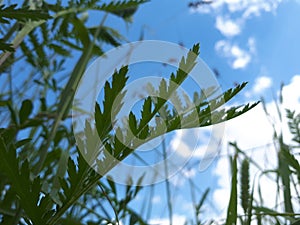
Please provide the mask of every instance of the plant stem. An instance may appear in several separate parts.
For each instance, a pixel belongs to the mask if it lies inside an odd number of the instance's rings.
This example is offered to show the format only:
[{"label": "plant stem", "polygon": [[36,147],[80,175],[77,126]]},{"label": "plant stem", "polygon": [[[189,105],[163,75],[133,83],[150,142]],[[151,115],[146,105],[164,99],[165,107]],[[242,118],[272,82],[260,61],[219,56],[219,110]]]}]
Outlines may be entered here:
[{"label": "plant stem", "polygon": [[[27,22],[21,30],[16,36],[12,42],[13,48],[16,49],[17,49],[27,35],[36,28],[46,22],[46,20],[40,20],[38,21],[33,21]],[[81,9],[69,8],[71,9],[64,10],[59,12],[52,17],[54,19],[63,16],[67,14],[73,13],[77,13],[88,9]],[[0,55],[0,66],[7,60],[12,53],[13,52],[4,52],[4,53]],[[13,25],[12,29],[15,29]]]},{"label": "plant stem", "polygon": [[87,49],[83,52],[75,67],[67,84],[64,90],[61,95],[61,99],[57,111],[58,113],[47,140],[46,139],[46,143],[41,150],[41,157],[37,166],[34,173],[38,174],[43,167],[44,163],[46,159],[48,149],[50,145],[56,134],[56,132],[59,126],[61,121],[66,113],[67,113],[71,106],[76,89],[85,70],[89,60],[92,55],[92,51],[96,41],[96,39],[107,18],[108,14],[107,12],[103,18],[95,33],[93,41],[89,45]]},{"label": "plant stem", "polygon": [[163,140],[162,141],[162,148],[163,152],[164,166],[166,179],[165,182],[166,186],[167,200],[169,216],[169,224],[172,225],[172,217],[173,213],[172,204],[171,194],[170,185],[168,178],[168,167],[167,162],[166,145],[165,141],[164,136],[162,136]]},{"label": "plant stem", "polygon": [[66,204],[62,206],[52,218],[50,218],[47,224],[49,225],[53,225],[56,224],[63,214],[79,199],[82,195],[88,191],[95,185],[96,185],[100,178],[102,178],[102,176],[101,175],[97,175],[96,177],[92,179],[89,183],[76,193],[74,193],[73,197],[70,199],[69,200]]}]

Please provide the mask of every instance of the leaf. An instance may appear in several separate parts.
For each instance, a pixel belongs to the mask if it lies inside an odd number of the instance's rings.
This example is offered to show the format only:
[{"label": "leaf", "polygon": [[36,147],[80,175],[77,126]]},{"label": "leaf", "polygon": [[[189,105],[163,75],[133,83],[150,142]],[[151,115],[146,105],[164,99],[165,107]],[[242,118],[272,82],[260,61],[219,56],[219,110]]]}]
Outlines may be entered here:
[{"label": "leaf", "polygon": [[199,213],[201,208],[203,205],[207,197],[210,190],[208,187],[203,194],[199,202],[196,207],[197,212]]},{"label": "leaf", "polygon": [[128,18],[133,15],[139,5],[143,3],[148,2],[148,0],[130,0],[128,1],[119,1],[113,2],[113,1],[109,3],[105,3],[97,8],[99,10],[105,11],[116,15],[125,19]]},{"label": "leaf", "polygon": [[149,127],[147,124],[150,119],[151,121],[152,115],[152,106],[151,97],[148,97],[144,102],[143,107],[142,105],[141,119],[139,123],[139,138],[145,139],[149,134]]},{"label": "leaf", "polygon": [[16,50],[14,49],[12,44],[11,43],[7,43],[2,40],[4,39],[0,39],[0,50],[5,51],[7,51],[12,52]]},{"label": "leaf", "polygon": [[171,94],[177,89],[177,85],[179,85],[185,80],[187,76],[192,70],[196,64],[196,60],[199,54],[200,45],[196,43],[188,53],[187,57],[182,57],[178,68],[176,72],[176,75],[172,73],[170,79],[170,80],[176,84],[170,83],[169,88],[169,94]]},{"label": "leaf", "polygon": [[49,45],[49,48],[54,50],[57,54],[59,54],[63,56],[70,56],[70,52],[66,49],[60,45],[54,44],[53,43]]},{"label": "leaf", "polygon": [[237,222],[237,203],[238,205],[237,198],[237,155],[235,155],[232,162],[232,170],[231,187],[231,191],[229,203],[228,207],[227,212],[226,222],[225,225],[235,225]]},{"label": "leaf", "polygon": [[300,165],[298,161],[293,154],[289,151],[283,151],[281,152],[283,157],[284,157],[285,162],[291,167],[295,169],[297,176],[299,184],[300,182]]},{"label": "leaf", "polygon": [[27,120],[28,120],[29,117],[32,112],[33,108],[33,105],[31,101],[27,99],[23,101],[21,107],[19,111],[19,114],[20,124],[22,124]]},{"label": "leaf", "polygon": [[138,223],[136,222],[138,222],[140,217],[139,216],[139,215],[135,213],[131,213],[129,223],[129,225],[134,225]]},{"label": "leaf", "polygon": [[293,141],[300,143],[300,114],[295,115],[295,111],[293,111],[286,109],[287,118],[289,119],[288,122],[289,129],[291,133],[292,133],[294,137],[293,136]]},{"label": "leaf", "polygon": [[144,220],[140,215],[132,210],[133,209],[128,208],[127,207],[126,212],[127,210],[130,216],[130,218],[129,225],[135,225],[137,224],[142,225],[146,225],[150,224],[145,221]]},{"label": "leaf", "polygon": [[276,211],[273,209],[272,209],[265,207],[261,206],[257,207],[258,206],[253,206],[253,209],[257,212],[263,212],[264,217],[266,215],[268,215],[274,217],[275,221],[276,219],[276,224],[283,224],[283,223],[279,221],[277,217],[279,216],[283,216],[281,215],[283,214]]},{"label": "leaf", "polygon": [[[96,126],[100,139],[103,140],[108,134],[111,131],[113,122],[112,119],[114,120],[119,112],[123,104],[122,99],[124,98],[125,92],[123,89],[125,86],[128,79],[127,72],[128,74],[128,67],[126,66],[120,69],[119,71],[115,71],[112,77],[111,86],[109,82],[105,83],[104,91],[103,110],[101,112],[100,106],[96,103],[95,110],[95,116]],[[118,96],[117,102],[119,103],[115,103]]]},{"label": "leaf", "polygon": [[27,139],[23,139],[15,143],[16,148],[18,148],[28,143],[33,139],[30,138],[25,138]]},{"label": "leaf", "polygon": [[292,198],[290,184],[291,186],[291,179],[290,181],[291,172],[289,168],[289,166],[286,162],[285,155],[289,154],[284,152],[290,152],[289,147],[283,141],[282,135],[281,137],[280,135],[278,142],[279,140],[279,145],[280,149],[278,155],[278,174],[280,179],[281,179],[283,187],[283,191],[284,203],[285,212],[290,213],[294,213],[292,201],[291,200]]},{"label": "leaf", "polygon": [[[100,29],[99,35],[96,38],[100,41],[102,41],[116,47],[120,45],[122,40],[125,40],[125,38],[116,30],[110,27],[104,26],[103,25]],[[89,32],[93,35],[95,35],[97,28],[98,27],[92,27],[94,28],[89,28]]]},{"label": "leaf", "polygon": [[84,47],[86,49],[91,41],[89,37],[88,31],[86,27],[81,20],[74,16],[71,21],[74,27],[74,28],[72,33],[75,33],[76,37],[79,38]]},{"label": "leaf", "polygon": [[42,43],[44,42],[38,37],[38,33],[34,31],[30,32],[28,36],[29,36],[29,40],[33,47],[35,53],[37,57],[36,57],[32,60],[41,68],[45,67],[49,67],[49,62],[46,51],[44,48],[46,43]]},{"label": "leaf", "polygon": [[[34,55],[30,49],[25,41],[23,41],[20,45],[20,47],[26,57],[27,62],[31,64],[33,66],[37,66],[37,63]],[[39,80],[38,82],[40,82]]]},{"label": "leaf", "polygon": [[11,182],[13,188],[17,195],[22,207],[27,215],[33,223],[38,224],[44,224],[47,222],[43,219],[43,215],[48,211],[46,209],[38,206],[41,190],[41,182],[39,176],[32,181],[31,182],[30,175],[30,171],[28,162],[26,159],[21,165],[21,169],[19,166],[20,162],[16,155],[16,150],[12,148],[8,149],[1,135],[0,136],[0,158],[2,162],[0,164],[0,171],[3,171]]},{"label": "leaf", "polygon": [[92,176],[87,175],[87,172],[90,167],[89,166],[86,161],[80,153],[77,158],[77,164],[75,164],[75,161],[70,157],[68,158],[67,163],[67,172],[68,176],[66,178],[64,177],[58,177],[60,185],[62,189],[62,191],[60,194],[60,200],[63,204],[62,207],[70,201],[74,197],[74,193],[78,193],[78,191],[82,190],[86,183],[91,177]]},{"label": "leaf", "polygon": [[[220,95],[210,100],[206,101],[201,101],[196,105],[199,112],[204,107],[202,106],[207,106],[207,110],[211,111],[211,112],[217,109],[226,103],[239,93],[247,84],[247,82],[245,82],[233,88],[230,88]],[[200,95],[200,97],[204,95],[203,90],[201,90]],[[205,99],[206,97],[205,95],[204,97]],[[199,97],[199,94],[197,94],[198,95]]]},{"label": "leaf", "polygon": [[[10,73],[8,72],[10,72],[12,68],[14,63],[15,63],[17,58],[16,59],[16,55],[14,51],[15,50],[13,50],[4,62],[1,64],[0,69],[0,74]],[[3,54],[8,53],[4,51]],[[1,40],[0,43],[1,45]],[[0,49],[1,51],[1,47]]]},{"label": "leaf", "polygon": [[290,224],[293,225],[300,225],[300,219],[298,220],[297,220]]},{"label": "leaf", "polygon": [[107,177],[107,181],[113,193],[117,196],[116,184],[115,183],[113,179],[114,178],[108,175]]},{"label": "leaf", "polygon": [[[142,121],[138,129],[137,133],[144,132],[144,129],[149,130],[148,124],[162,109],[162,114],[169,114],[166,108],[167,99],[170,99],[174,92],[175,94],[179,85],[186,79],[188,74],[196,64],[196,59],[199,53],[199,44],[196,44],[188,53],[187,58],[182,57],[179,67],[177,71],[176,75],[172,73],[168,88],[165,81],[163,79],[159,88],[160,90],[156,91],[148,84],[148,88],[151,92],[151,94],[156,93],[163,92],[161,93],[166,95],[161,98],[159,97],[155,98],[151,98],[152,103],[154,106],[152,111],[151,109],[151,114],[147,114],[146,117],[142,117],[140,121]],[[174,114],[173,118],[167,118],[170,120],[176,118],[175,123],[170,121],[165,121],[168,125],[168,131],[172,130],[170,126],[175,128],[173,129],[180,129],[179,124],[180,126],[180,118],[178,118],[177,114]],[[143,136],[150,136],[143,133],[142,137]],[[158,133],[154,136],[157,137]],[[164,129],[158,129],[162,131]],[[149,102],[146,103],[149,105]],[[151,100],[146,100],[149,101]],[[158,134],[161,135],[163,134]]]},{"label": "leaf", "polygon": [[[14,209],[14,205],[16,201],[15,197],[16,195],[16,193],[12,190],[11,186],[10,188],[6,188],[6,190],[4,194],[3,192],[4,197],[0,202],[0,214],[7,218],[2,218],[2,222],[1,225],[4,224],[10,224],[6,221],[12,221],[10,222],[14,221],[12,220],[16,214],[16,210]],[[3,223],[3,221],[7,222],[8,223]],[[4,187],[2,187],[2,190],[4,190]],[[0,178],[3,179],[3,177]]]},{"label": "leaf", "polygon": [[10,23],[8,19],[13,19],[24,22],[25,21],[30,20],[28,19],[35,21],[42,20],[46,20],[51,18],[51,17],[47,12],[40,10],[33,10],[29,9],[29,7],[16,8],[17,6],[17,4],[12,4],[12,5],[5,7],[5,5],[1,5],[0,8],[0,23],[4,23],[8,24]]},{"label": "leaf", "polygon": [[137,124],[137,120],[134,114],[132,113],[134,112],[130,112],[129,117],[129,127],[133,135],[137,136],[138,134]]}]

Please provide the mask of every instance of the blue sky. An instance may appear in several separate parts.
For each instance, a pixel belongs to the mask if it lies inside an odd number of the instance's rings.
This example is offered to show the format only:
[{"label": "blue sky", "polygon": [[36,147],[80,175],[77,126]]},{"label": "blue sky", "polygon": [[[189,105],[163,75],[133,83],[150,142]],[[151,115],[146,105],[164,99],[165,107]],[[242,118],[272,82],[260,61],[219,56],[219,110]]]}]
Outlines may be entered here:
[{"label": "blue sky", "polygon": [[[203,6],[203,10],[191,10],[187,7],[188,1],[173,1],[164,0],[160,1],[151,1],[140,7],[134,18],[134,23],[128,27],[124,27],[122,23],[117,26],[127,34],[130,41],[139,40],[141,33],[144,33],[144,39],[172,41],[170,42],[182,43],[188,48],[197,43],[201,43],[201,57],[210,67],[218,69],[221,75],[220,80],[221,84],[227,87],[231,87],[233,82],[250,81],[261,75],[266,75],[275,78],[274,80],[288,82],[290,77],[298,72],[299,66],[297,58],[300,48],[298,42],[300,35],[299,26],[298,22],[300,18],[299,9],[299,5],[296,1],[215,1],[217,2],[224,2],[218,6]],[[250,6],[258,8],[257,11],[243,18],[243,14],[245,14]],[[276,2],[273,10],[268,8],[272,3],[270,2]],[[229,52],[236,49],[235,53]],[[202,12],[208,9],[208,13]],[[243,2],[254,2],[246,4]],[[231,12],[228,8],[232,7]]]},{"label": "blue sky", "polygon": [[[194,9],[188,8],[188,1],[155,0],[142,5],[134,17],[134,23],[129,26],[119,23],[119,19],[113,18],[108,22],[123,32],[130,41],[140,40],[142,34],[144,40],[161,40],[180,43],[189,48],[196,43],[200,43],[201,47],[200,57],[207,63],[210,68],[216,68],[220,74],[218,78],[219,82],[224,89],[230,88],[236,83],[249,82],[247,89],[236,99],[235,103],[257,100],[262,96],[267,100],[266,108],[272,114],[271,119],[266,116],[261,106],[237,119],[226,123],[226,134],[223,139],[222,149],[212,164],[205,171],[199,171],[198,164],[201,160],[205,160],[199,151],[205,151],[207,137],[202,133],[209,132],[209,128],[172,134],[168,147],[172,148],[172,142],[180,140],[190,149],[188,138],[181,140],[179,135],[187,137],[193,132],[200,134],[198,151],[188,165],[193,167],[188,167],[176,175],[170,180],[173,209],[173,225],[182,225],[187,218],[192,218],[192,205],[189,180],[195,187],[196,200],[199,200],[204,191],[208,187],[212,188],[203,215],[203,219],[220,219],[224,218],[228,202],[230,179],[229,168],[227,156],[228,150],[227,141],[235,141],[253,157],[265,168],[273,168],[276,164],[275,150],[271,143],[273,133],[272,120],[276,127],[285,131],[286,142],[291,141],[285,126],[278,123],[273,95],[276,95],[282,81],[287,85],[283,91],[285,100],[282,107],[299,110],[299,95],[298,91],[300,68],[299,56],[300,48],[300,31],[299,27],[300,15],[300,3],[292,0],[257,0],[253,1],[239,0],[218,0],[209,5]],[[165,183],[155,185],[151,218],[152,224],[168,224],[167,202],[166,198]],[[151,187],[145,187],[132,206],[138,212],[150,194]],[[270,180],[264,178],[260,181],[270,190],[263,190],[269,206],[274,206],[274,200],[269,196],[273,186]],[[255,174],[257,170],[251,168],[251,173]]]}]

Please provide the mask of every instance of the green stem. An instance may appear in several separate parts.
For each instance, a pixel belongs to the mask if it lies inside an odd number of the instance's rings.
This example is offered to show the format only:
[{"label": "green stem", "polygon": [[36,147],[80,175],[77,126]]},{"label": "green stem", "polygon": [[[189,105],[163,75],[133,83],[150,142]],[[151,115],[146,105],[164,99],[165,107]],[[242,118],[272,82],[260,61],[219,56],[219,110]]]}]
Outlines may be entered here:
[{"label": "green stem", "polygon": [[195,221],[196,223],[194,224],[198,225],[200,224],[200,222],[198,216],[198,212],[196,207],[197,205],[196,200],[195,189],[192,181],[190,178],[188,179],[190,188],[191,198],[193,204],[193,208],[195,216]]},{"label": "green stem", "polygon": [[[21,30],[16,36],[12,42],[12,45],[14,49],[17,49],[27,35],[36,28],[46,22],[46,20],[41,20],[39,21],[33,21],[27,22]],[[86,8],[79,9],[73,8],[69,8],[71,9],[64,10],[59,12],[53,16],[53,19],[63,16],[67,14],[74,13],[78,13],[87,10]],[[12,53],[13,52],[5,52],[0,55],[0,66],[5,62]]]},{"label": "green stem", "polygon": [[[89,45],[88,49],[84,52],[76,65],[73,71],[70,79],[67,85],[62,94],[62,98],[60,103],[58,107],[58,113],[51,131],[46,144],[42,150],[41,154],[41,158],[35,172],[39,172],[42,168],[47,155],[47,151],[50,146],[51,142],[55,136],[58,127],[61,121],[69,106],[73,99],[73,95],[82,76],[88,62],[92,54],[92,51],[96,41],[96,39],[107,18],[108,14],[107,12],[103,18],[95,33],[93,41]],[[93,179],[85,186],[79,190],[75,190],[74,194],[71,199],[69,199],[49,221],[48,224],[56,224],[60,218],[79,198],[97,183],[102,176],[98,175]],[[77,187],[81,187],[86,176],[90,175],[88,167],[84,174],[83,179],[80,180]]]},{"label": "green stem", "polygon": [[77,193],[75,192],[71,199],[68,200],[56,213],[53,217],[49,219],[47,224],[49,225],[53,225],[57,223],[58,221],[67,210],[85,193],[91,189],[91,188],[97,184],[97,183],[102,177],[101,175],[97,175],[96,177],[91,180],[88,184],[79,190],[78,191]]},{"label": "green stem", "polygon": [[61,95],[61,99],[57,111],[58,113],[49,135],[44,146],[42,147],[41,152],[41,157],[37,166],[35,169],[35,173],[38,174],[43,167],[44,163],[46,159],[48,149],[51,143],[55,136],[60,123],[68,111],[71,106],[76,89],[85,70],[89,60],[92,55],[92,51],[95,44],[96,39],[107,18],[108,14],[107,12],[103,18],[95,33],[93,41],[89,45],[87,49],[83,52],[74,69],[68,82]]},{"label": "green stem", "polygon": [[172,225],[172,217],[173,213],[172,202],[171,194],[170,185],[168,178],[168,171],[167,158],[166,149],[166,145],[165,140],[163,135],[162,145],[163,155],[164,163],[164,167],[166,179],[165,182],[166,186],[167,200],[169,216],[169,224]]}]

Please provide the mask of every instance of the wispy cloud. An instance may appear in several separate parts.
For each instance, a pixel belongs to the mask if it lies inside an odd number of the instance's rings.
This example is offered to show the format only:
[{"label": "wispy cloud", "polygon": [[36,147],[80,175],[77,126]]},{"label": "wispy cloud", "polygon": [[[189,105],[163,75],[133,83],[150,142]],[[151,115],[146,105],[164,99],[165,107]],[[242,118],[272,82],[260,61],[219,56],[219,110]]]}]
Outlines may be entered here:
[{"label": "wispy cloud", "polygon": [[260,13],[267,12],[275,12],[281,2],[285,1],[283,0],[257,0],[253,1],[245,0],[217,0],[219,1],[214,1],[212,2],[214,3],[203,6],[199,6],[197,9],[193,9],[193,12],[216,14],[220,14],[220,13],[224,14],[224,12],[229,11],[229,13],[241,13],[239,14],[243,16],[241,17],[247,19],[253,16],[258,16],[262,14]]},{"label": "wispy cloud", "polygon": [[253,92],[257,94],[260,93],[261,93],[266,89],[270,87],[271,87],[272,83],[272,79],[270,77],[264,76],[260,76],[262,77],[258,77],[255,81],[253,89]]},{"label": "wispy cloud", "polygon": [[245,96],[249,98],[255,95],[258,95],[263,94],[264,91],[272,86],[272,82],[273,82],[271,77],[265,76],[259,76],[259,77],[255,79],[254,84],[251,90],[246,92],[245,91]]},{"label": "wispy cloud", "polygon": [[228,58],[230,64],[233,69],[241,69],[246,67],[250,62],[251,61],[254,50],[254,42],[252,37],[251,39],[251,47],[252,48],[248,47],[248,50],[241,49],[237,44],[232,44],[230,41],[226,40],[222,40],[218,41],[215,45],[215,49],[217,53],[224,57]]},{"label": "wispy cloud", "polygon": [[235,44],[233,44],[232,39],[237,37],[242,34],[244,29],[246,25],[246,21],[254,17],[258,17],[264,13],[275,13],[280,4],[281,3],[288,0],[255,0],[251,1],[247,0],[217,0],[209,4],[205,5],[201,5],[197,8],[191,9],[191,12],[196,13],[203,13],[208,14],[215,17],[215,26],[218,31],[225,37],[225,41],[220,41],[216,43],[216,51],[225,57],[230,59],[232,68],[235,69],[245,68],[251,61],[251,57],[254,53],[254,49],[255,43],[253,38],[248,40],[249,52],[243,49]]},{"label": "wispy cloud", "polygon": [[154,205],[155,204],[161,203],[162,199],[161,200],[161,196],[157,195],[155,196],[151,199],[151,201]]},{"label": "wispy cloud", "polygon": [[284,97],[283,99],[283,103],[284,107],[289,109],[295,108],[295,109],[299,114],[300,112],[300,98],[299,94],[300,80],[300,75],[295,75],[292,79],[290,83],[284,86],[282,91],[282,95],[287,97]]},{"label": "wispy cloud", "polygon": [[180,187],[184,185],[187,179],[195,177],[197,170],[194,168],[190,169],[182,168],[181,170],[169,179],[170,183],[175,187]]},{"label": "wispy cloud", "polygon": [[239,22],[231,20],[232,19],[225,18],[221,16],[217,16],[216,21],[216,27],[224,36],[228,37],[232,37],[237,35],[241,33],[241,25]]},{"label": "wispy cloud", "polygon": [[[186,220],[186,217],[182,215],[174,214],[172,220],[172,224],[175,225],[184,225]],[[152,225],[169,225],[170,223],[169,219],[165,218],[155,218],[157,219],[153,219],[149,221],[149,224]]]}]

